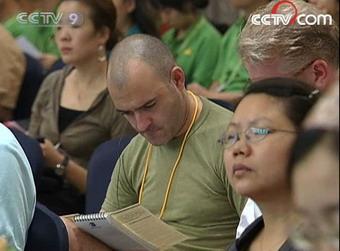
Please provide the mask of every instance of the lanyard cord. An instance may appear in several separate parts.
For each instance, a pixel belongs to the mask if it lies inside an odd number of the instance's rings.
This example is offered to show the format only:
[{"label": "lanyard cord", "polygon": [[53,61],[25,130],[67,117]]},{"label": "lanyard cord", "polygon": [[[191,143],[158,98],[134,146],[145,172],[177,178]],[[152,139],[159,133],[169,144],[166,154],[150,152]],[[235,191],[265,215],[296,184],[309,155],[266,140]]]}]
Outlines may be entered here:
[{"label": "lanyard cord", "polygon": [[[190,96],[191,94],[195,101],[195,109],[193,117],[188,129],[186,132],[180,148],[180,150],[175,163],[172,169],[171,175],[169,179],[166,192],[164,198],[163,204],[159,216],[160,220],[163,216],[167,205],[169,195],[171,188],[172,183],[176,170],[183,155],[183,151],[189,134],[192,128],[197,117],[198,111],[198,101],[196,96],[191,92],[189,92]],[[146,161],[145,160],[144,172],[141,186],[139,194],[139,203],[140,205],[143,197],[143,194],[145,182],[149,167],[151,157],[152,153],[152,144],[149,143],[148,145]]]}]

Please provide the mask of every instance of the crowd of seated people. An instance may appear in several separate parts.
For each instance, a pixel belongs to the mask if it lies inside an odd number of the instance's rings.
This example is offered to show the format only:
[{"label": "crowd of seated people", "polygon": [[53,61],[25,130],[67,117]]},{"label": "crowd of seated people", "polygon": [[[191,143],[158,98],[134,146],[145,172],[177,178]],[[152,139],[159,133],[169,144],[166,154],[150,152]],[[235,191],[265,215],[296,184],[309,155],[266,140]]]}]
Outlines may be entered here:
[{"label": "crowd of seated people", "polygon": [[[272,11],[277,1],[227,0],[239,14],[239,18],[222,35],[203,13],[210,0],[57,0],[53,1],[3,0],[0,4],[0,124],[0,241],[0,250],[24,250],[37,201],[62,218],[68,234],[69,250],[108,250],[112,248],[78,229],[75,223],[61,216],[73,213],[84,213],[89,161],[96,148],[107,141],[136,135],[112,167],[113,172],[101,210],[109,212],[139,203],[161,219],[189,238],[170,250],[264,250],[339,251],[339,150],[339,27],[339,0],[290,0],[300,14],[330,14],[334,18],[331,24],[315,25],[255,25],[251,18],[253,14],[265,15]],[[5,126],[19,128],[27,137],[36,141],[43,157],[43,167],[34,177],[23,144]],[[58,25],[31,25],[20,24],[17,19],[19,13],[40,12],[64,13]],[[30,115],[18,117],[18,104],[22,104],[23,92],[31,84],[38,90],[31,93]],[[38,49],[41,55],[33,58],[15,41],[23,37]],[[284,0],[280,10],[287,16],[292,6]],[[77,23],[72,22],[69,13],[78,13]],[[32,77],[32,67],[39,73]]]}]

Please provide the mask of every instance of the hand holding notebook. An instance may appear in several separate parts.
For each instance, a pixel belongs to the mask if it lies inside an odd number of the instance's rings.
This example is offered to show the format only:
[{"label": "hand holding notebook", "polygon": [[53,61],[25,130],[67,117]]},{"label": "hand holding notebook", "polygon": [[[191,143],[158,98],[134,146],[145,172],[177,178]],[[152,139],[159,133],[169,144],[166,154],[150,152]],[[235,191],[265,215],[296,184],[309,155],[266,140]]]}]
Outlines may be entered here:
[{"label": "hand holding notebook", "polygon": [[86,215],[78,215],[73,217],[74,222],[79,228],[95,237],[116,250],[122,250],[126,251],[131,250],[164,250],[185,240],[186,236],[182,234],[170,226],[165,223],[146,209],[140,205],[137,204],[114,212],[101,213]]}]

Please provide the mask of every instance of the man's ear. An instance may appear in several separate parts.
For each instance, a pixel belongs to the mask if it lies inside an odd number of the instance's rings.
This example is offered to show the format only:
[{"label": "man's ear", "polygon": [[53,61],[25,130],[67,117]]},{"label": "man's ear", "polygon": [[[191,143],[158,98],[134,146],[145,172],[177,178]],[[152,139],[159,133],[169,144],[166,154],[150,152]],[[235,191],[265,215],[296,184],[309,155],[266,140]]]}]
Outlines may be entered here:
[{"label": "man's ear", "polygon": [[176,66],[172,68],[170,76],[171,76],[171,84],[173,84],[175,85],[177,89],[182,90],[186,89],[185,88],[185,74],[183,70],[178,66]]},{"label": "man's ear", "polygon": [[311,66],[311,68],[312,78],[314,83],[314,87],[322,91],[326,89],[330,83],[331,81],[331,68],[329,64],[325,60],[321,59],[316,59]]}]

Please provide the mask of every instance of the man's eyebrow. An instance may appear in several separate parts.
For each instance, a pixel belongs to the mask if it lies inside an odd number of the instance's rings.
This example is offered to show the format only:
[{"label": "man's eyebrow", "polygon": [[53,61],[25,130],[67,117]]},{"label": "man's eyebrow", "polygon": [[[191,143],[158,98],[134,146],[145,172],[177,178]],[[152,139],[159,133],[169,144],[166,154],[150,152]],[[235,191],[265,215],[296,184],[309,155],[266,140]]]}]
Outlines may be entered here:
[{"label": "man's eyebrow", "polygon": [[[133,110],[138,110],[142,109],[146,106],[154,102],[155,102],[156,98],[153,98],[147,101],[142,105],[139,107]],[[116,111],[121,112],[119,113],[124,113],[129,112],[129,111],[118,109],[116,107]]]}]

